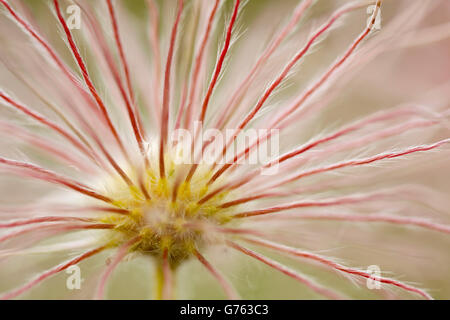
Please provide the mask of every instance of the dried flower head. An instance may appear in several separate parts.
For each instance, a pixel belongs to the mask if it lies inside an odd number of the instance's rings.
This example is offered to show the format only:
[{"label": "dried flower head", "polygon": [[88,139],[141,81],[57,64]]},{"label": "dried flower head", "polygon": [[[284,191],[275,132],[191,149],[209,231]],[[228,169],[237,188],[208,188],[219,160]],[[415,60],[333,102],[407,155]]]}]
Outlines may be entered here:
[{"label": "dried flower head", "polygon": [[[347,1],[310,0],[278,2],[229,0],[118,1],[53,0],[45,1],[0,0],[0,57],[1,155],[0,261],[2,269],[1,299],[22,297],[44,287],[40,297],[67,290],[69,282],[59,280],[59,289],[45,289],[43,281],[82,265],[81,273],[91,273],[88,294],[95,298],[121,297],[121,292],[153,288],[152,298],[167,299],[183,296],[180,286],[189,286],[197,272],[187,271],[191,264],[210,273],[228,298],[283,297],[358,298],[433,297],[421,287],[434,277],[420,262],[392,263],[394,253],[408,257],[428,252],[448,261],[449,202],[443,194],[449,182],[430,184],[427,178],[442,179],[448,170],[449,116],[449,83],[448,1],[369,0]],[[244,272],[259,273],[261,264],[300,283],[279,294],[272,290],[246,288]],[[133,260],[133,275],[144,266],[151,279],[132,283],[125,271],[121,277],[127,279],[121,290],[112,290],[113,274]],[[281,264],[282,255],[318,267],[302,269]],[[272,276],[256,282],[283,289],[285,279]],[[405,274],[403,282],[383,273],[390,267]],[[436,287],[438,298],[449,294],[449,283]],[[333,250],[344,262],[317,251]],[[54,260],[60,261],[42,272],[35,271]],[[330,270],[346,276],[342,279],[326,273]],[[203,296],[195,290],[186,297]],[[259,264],[250,264],[243,257],[251,258]],[[348,286],[348,280],[358,283],[359,287]],[[434,248],[433,239],[445,248]],[[61,263],[64,254],[73,256]]]}]

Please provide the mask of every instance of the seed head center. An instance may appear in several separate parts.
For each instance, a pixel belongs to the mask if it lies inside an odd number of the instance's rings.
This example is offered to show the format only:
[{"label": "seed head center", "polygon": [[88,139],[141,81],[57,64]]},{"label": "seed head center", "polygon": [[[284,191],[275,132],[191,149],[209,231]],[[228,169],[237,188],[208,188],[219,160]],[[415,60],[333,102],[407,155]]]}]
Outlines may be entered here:
[{"label": "seed head center", "polygon": [[129,186],[118,180],[108,184],[111,197],[118,208],[126,210],[127,214],[110,214],[103,218],[104,222],[115,224],[114,233],[115,240],[119,244],[134,238],[140,238],[131,250],[160,257],[164,252],[168,253],[171,264],[175,265],[188,258],[197,250],[209,243],[220,241],[216,228],[231,221],[230,209],[220,209],[220,205],[227,196],[227,193],[221,193],[204,203],[198,203],[208,192],[207,183],[214,173],[208,165],[200,165],[195,175],[190,181],[185,181],[187,165],[178,165],[168,160],[168,176],[160,178],[158,168],[150,167],[144,170],[130,170],[136,178],[135,181],[141,181],[140,186]]}]

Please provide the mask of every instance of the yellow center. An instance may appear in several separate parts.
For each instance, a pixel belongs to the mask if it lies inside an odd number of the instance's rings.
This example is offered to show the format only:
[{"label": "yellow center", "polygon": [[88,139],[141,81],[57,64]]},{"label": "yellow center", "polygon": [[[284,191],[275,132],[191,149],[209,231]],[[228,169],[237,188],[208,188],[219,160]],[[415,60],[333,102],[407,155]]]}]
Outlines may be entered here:
[{"label": "yellow center", "polygon": [[[208,193],[207,183],[214,173],[209,165],[199,165],[191,181],[186,182],[186,173],[191,165],[178,165],[171,161],[171,157],[166,156],[167,176],[160,179],[158,168],[150,167],[142,171],[130,170],[130,175],[135,177],[139,174],[142,179],[134,179],[141,182],[139,187],[126,185],[123,181],[114,178],[107,184],[109,196],[113,199],[116,207],[127,210],[128,214],[109,214],[102,217],[101,221],[107,223],[115,225],[114,232],[114,238],[110,240],[112,245],[119,245],[131,239],[139,237],[132,250],[160,257],[166,250],[171,265],[175,266],[193,254],[194,250],[201,248],[207,243],[221,241],[214,229],[231,221],[231,210],[220,208],[220,204],[228,197],[227,193],[221,193],[201,204],[197,203]],[[143,187],[147,194],[143,192]]]}]

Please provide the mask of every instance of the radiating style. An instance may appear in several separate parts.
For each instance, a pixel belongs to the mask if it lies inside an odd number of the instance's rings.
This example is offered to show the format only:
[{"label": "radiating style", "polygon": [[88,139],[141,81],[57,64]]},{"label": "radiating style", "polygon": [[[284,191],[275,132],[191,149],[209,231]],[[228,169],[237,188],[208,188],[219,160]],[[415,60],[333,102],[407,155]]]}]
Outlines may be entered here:
[{"label": "radiating style", "polygon": [[[323,299],[388,298],[443,298],[450,293],[448,281],[429,289],[424,286],[435,277],[421,263],[399,262],[405,269],[385,270],[392,259],[408,256],[435,256],[447,261],[450,232],[448,183],[429,183],[430,176],[448,178],[450,126],[449,4],[444,1],[344,1],[308,0],[283,2],[228,0],[119,1],[51,0],[39,4],[16,0],[0,0],[0,135],[0,163],[1,181],[0,233],[1,299],[36,297],[49,280],[79,265],[83,274],[93,260],[98,270],[81,284],[90,283],[89,298],[106,299],[113,294],[110,287],[120,267],[139,257],[149,261],[150,280],[145,281],[153,299],[180,299],[179,282],[189,282],[192,274],[180,276],[181,268],[194,263],[220,287],[224,298],[235,299],[256,297],[245,289],[243,272],[264,266],[297,284],[302,297]],[[270,157],[250,163],[269,143]],[[338,246],[347,246],[357,253],[339,256]],[[189,135],[188,144],[173,138],[179,132]],[[368,266],[381,266],[378,275]],[[61,276],[59,285],[65,290],[65,278]],[[215,134],[207,138],[203,133],[209,129]],[[264,297],[279,298],[269,290]],[[443,248],[434,247],[432,238]]]}]

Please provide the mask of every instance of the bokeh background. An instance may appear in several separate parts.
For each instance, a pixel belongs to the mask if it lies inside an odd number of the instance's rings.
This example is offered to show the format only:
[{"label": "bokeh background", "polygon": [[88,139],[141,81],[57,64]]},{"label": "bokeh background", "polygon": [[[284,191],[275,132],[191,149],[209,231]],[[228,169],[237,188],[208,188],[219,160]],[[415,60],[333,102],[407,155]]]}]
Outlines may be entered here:
[{"label": "bokeh background", "polygon": [[[433,0],[425,12],[410,12],[413,4],[423,0],[385,0],[382,9],[382,28],[361,46],[358,60],[353,61],[347,71],[336,78],[318,99],[327,99],[327,104],[312,117],[295,127],[282,142],[285,149],[306,141],[316,134],[327,131],[376,111],[407,103],[426,105],[440,111],[449,110],[450,86],[450,0]],[[450,299],[450,235],[420,229],[360,223],[293,221],[288,224],[273,223],[270,227],[271,234],[283,237],[289,244],[339,259],[348,265],[364,269],[371,265],[379,265],[384,276],[391,276],[427,289],[436,299]],[[353,170],[335,178],[356,182],[346,188],[352,192],[387,189],[398,184],[419,184],[432,194],[423,193],[416,199],[400,200],[390,207],[385,203],[368,207],[361,205],[353,210],[397,211],[406,215],[437,218],[444,223],[450,223],[450,164],[448,152],[434,152],[425,157],[419,157],[408,161],[377,166],[371,171]],[[211,114],[222,105],[239,72],[244,75],[277,29],[285,23],[299,1],[249,0],[239,20],[240,36],[233,47],[227,70],[215,96]],[[259,299],[321,299],[290,278],[234,252],[221,248],[206,254],[231,281],[244,298]],[[308,55],[283,87],[271,100],[271,108],[287,103],[319,76],[345,49],[364,28],[369,15],[362,9],[350,14],[314,47],[313,53]],[[154,279],[152,262],[147,257],[133,256],[115,271],[107,295],[114,299],[134,299],[151,298]],[[347,278],[316,265],[266,252],[272,257],[355,299],[415,298],[394,288],[391,294],[365,288],[365,281],[352,283]],[[22,298],[35,299],[78,299],[90,297],[103,266],[112,253],[108,252],[80,265],[84,280],[81,291],[68,291],[65,286],[67,274],[59,274],[33,290]],[[337,8],[350,1],[318,0],[283,47],[265,75],[267,79],[278,73],[289,55],[302,46],[310,31],[315,29]],[[0,258],[0,291],[12,288],[38,272],[58,263],[65,256],[43,253],[32,256]],[[177,297],[181,299],[224,299],[220,288],[197,261],[189,261],[182,266],[177,276]],[[23,69],[37,61],[27,44],[27,39],[2,12],[0,16],[0,56],[4,59],[16,58],[11,62],[14,68]],[[32,203],[53,195],[42,183],[19,179],[2,174],[0,178],[0,202],[1,206]],[[24,5],[33,15],[37,23],[69,64],[75,68],[69,52],[65,47],[49,1],[41,0],[10,0],[13,5]],[[126,30],[131,49],[135,41],[144,41],[148,16],[144,0],[121,0],[121,17],[126,18]],[[448,126],[437,130],[392,137],[374,146],[365,146],[351,155],[361,155],[386,149],[436,141],[450,136]],[[3,65],[0,69],[0,86],[16,94],[23,101],[33,103],[35,98],[28,94],[19,95],[25,90]],[[2,135],[0,142],[0,155],[13,157],[34,152]],[[160,27],[162,36],[169,32],[176,2],[171,0],[160,1],[162,19]],[[132,71],[140,68],[139,61],[147,55],[151,65],[151,52],[129,50]],[[22,122],[16,113],[0,108],[1,119]],[[324,196],[338,196],[344,190],[332,187],[320,194]],[[227,18],[233,2],[227,0],[224,11]],[[189,14],[185,14],[183,27],[189,27]],[[89,56],[88,43],[83,43],[83,52]],[[86,59],[95,70],[96,59]],[[399,27],[400,17],[407,23]],[[76,236],[89,237],[88,233]]]}]

